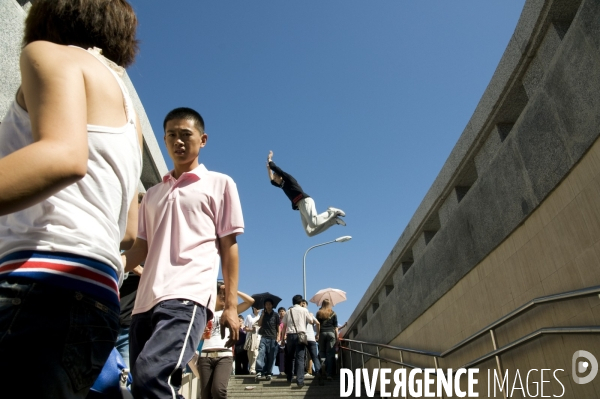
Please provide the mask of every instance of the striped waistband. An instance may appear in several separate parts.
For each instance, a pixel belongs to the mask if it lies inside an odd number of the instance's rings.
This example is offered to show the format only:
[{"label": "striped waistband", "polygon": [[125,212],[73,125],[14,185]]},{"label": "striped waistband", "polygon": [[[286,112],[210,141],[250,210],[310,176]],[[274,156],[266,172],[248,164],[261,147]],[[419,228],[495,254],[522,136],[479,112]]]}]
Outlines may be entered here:
[{"label": "striped waistband", "polygon": [[86,293],[92,296],[108,300],[119,304],[118,279],[116,271],[109,265],[87,257],[61,252],[29,251],[19,251],[0,258],[0,278],[13,277],[22,277],[49,284]]}]

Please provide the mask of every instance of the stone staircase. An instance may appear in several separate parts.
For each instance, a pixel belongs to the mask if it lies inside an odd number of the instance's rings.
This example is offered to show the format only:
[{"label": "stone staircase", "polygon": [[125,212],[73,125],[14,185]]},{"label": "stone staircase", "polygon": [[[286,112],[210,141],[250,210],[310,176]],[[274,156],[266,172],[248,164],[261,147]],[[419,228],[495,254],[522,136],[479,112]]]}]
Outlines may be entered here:
[{"label": "stone staircase", "polygon": [[232,399],[247,398],[340,398],[339,378],[332,381],[324,381],[325,385],[320,387],[317,378],[310,376],[305,377],[305,386],[299,389],[294,380],[291,384],[287,382],[285,376],[274,376],[271,381],[267,381],[263,378],[256,382],[254,376],[231,376],[229,381],[228,390],[228,398]]}]

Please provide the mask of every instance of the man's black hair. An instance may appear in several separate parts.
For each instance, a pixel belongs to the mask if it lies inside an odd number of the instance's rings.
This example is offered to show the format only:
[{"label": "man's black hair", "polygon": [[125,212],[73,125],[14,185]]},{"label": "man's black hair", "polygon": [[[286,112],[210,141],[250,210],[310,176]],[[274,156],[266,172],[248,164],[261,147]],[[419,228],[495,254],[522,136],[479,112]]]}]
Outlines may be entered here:
[{"label": "man's black hair", "polygon": [[304,299],[302,299],[301,303],[306,303],[308,306],[308,302]]},{"label": "man's black hair", "polygon": [[270,298],[266,298],[263,303],[263,308],[265,304],[266,305],[267,302],[271,303],[272,307],[273,305],[273,300]]},{"label": "man's black hair", "polygon": [[167,122],[171,120],[180,119],[191,120],[194,124],[197,129],[203,134],[205,129],[204,121],[201,115],[196,111],[190,108],[184,107],[179,107],[169,112],[166,116],[163,123],[163,131],[165,131]]},{"label": "man's black hair", "polygon": [[287,310],[283,307],[279,307],[277,311],[278,311],[278,312],[282,310],[286,311]]},{"label": "man's black hair", "polygon": [[300,305],[303,299],[302,295],[298,295],[300,294],[293,296],[292,300],[292,304],[295,305]]}]

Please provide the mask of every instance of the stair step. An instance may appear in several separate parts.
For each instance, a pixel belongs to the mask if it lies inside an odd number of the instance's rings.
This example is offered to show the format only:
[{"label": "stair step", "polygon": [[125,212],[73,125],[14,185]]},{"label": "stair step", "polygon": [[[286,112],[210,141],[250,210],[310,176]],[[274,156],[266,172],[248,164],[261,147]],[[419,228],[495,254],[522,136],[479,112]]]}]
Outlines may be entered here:
[{"label": "stair step", "polygon": [[[287,382],[285,376],[274,376],[271,381],[266,381],[263,377],[257,382],[254,376],[245,375],[247,376],[231,376],[228,385],[228,399],[252,399],[257,398],[268,399],[275,398],[279,399],[284,398],[318,398],[320,399],[339,398],[339,378],[336,378],[332,381],[324,381],[325,385],[319,386],[317,378],[310,376],[305,377],[305,386],[299,389],[294,380],[291,384]],[[361,397],[366,397],[364,390]],[[252,387],[252,389],[245,389],[248,387]],[[355,398],[354,393],[351,397]]]},{"label": "stair step", "polygon": [[[266,381],[263,377],[257,382],[253,376],[232,376],[229,381],[228,388],[228,398],[233,399],[239,399],[243,398],[248,399],[260,398],[267,399],[275,398],[279,399],[284,398],[318,398],[320,399],[339,398],[339,378],[332,381],[324,381],[324,386],[319,386],[317,378],[310,376],[305,377],[305,387],[298,388],[295,381],[289,384],[284,376],[274,376],[271,381]],[[248,387],[252,387],[252,389],[245,389]]]}]

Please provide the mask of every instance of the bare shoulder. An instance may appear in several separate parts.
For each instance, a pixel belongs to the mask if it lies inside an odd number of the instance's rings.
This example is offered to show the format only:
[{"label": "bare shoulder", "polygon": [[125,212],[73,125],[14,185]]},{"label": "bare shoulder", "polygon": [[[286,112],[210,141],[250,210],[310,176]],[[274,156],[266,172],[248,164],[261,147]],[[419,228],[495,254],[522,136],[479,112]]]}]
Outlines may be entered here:
[{"label": "bare shoulder", "polygon": [[45,61],[50,63],[54,62],[58,62],[65,57],[73,57],[76,51],[82,51],[70,47],[46,41],[35,41],[30,43],[24,47],[21,53],[22,58],[30,60]]},{"label": "bare shoulder", "polygon": [[24,47],[21,53],[21,63],[22,67],[28,67],[33,71],[37,71],[41,73],[47,72],[58,73],[62,72],[67,73],[73,72],[73,68],[77,68],[77,63],[72,62],[78,57],[75,51],[81,51],[76,49],[46,41],[35,41]]}]

